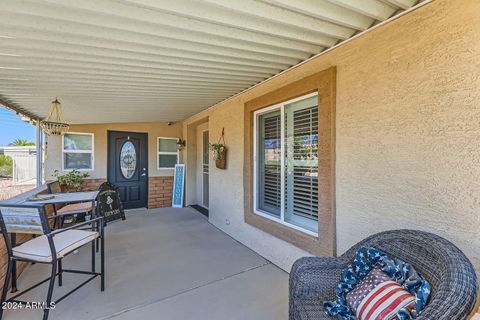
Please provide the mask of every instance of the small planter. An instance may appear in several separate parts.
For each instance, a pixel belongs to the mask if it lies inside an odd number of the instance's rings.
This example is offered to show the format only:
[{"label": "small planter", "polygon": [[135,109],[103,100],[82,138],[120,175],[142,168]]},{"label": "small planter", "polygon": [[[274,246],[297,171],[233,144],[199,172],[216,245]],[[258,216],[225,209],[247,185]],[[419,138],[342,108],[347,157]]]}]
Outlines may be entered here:
[{"label": "small planter", "polygon": [[209,147],[210,149],[213,153],[213,160],[215,160],[215,162],[216,168],[221,169],[226,169],[227,147],[226,149],[225,142],[224,133],[224,129],[222,129],[221,137],[220,138],[217,143],[211,143]]},{"label": "small planter", "polygon": [[224,147],[218,152],[218,156],[215,160],[216,167],[219,169],[226,169],[226,165],[227,149],[228,148]]}]

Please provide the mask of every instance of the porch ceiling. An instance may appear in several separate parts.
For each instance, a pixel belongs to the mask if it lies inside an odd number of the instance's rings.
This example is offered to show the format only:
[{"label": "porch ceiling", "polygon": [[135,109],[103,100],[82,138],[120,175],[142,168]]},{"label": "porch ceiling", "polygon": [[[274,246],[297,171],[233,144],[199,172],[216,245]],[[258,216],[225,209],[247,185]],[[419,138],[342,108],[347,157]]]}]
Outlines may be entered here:
[{"label": "porch ceiling", "polygon": [[416,4],[416,0],[174,0],[0,0],[0,95],[11,104],[43,118],[51,100],[58,96],[64,106],[66,119],[72,123],[96,123],[142,121],[172,121],[181,120],[282,71]]}]

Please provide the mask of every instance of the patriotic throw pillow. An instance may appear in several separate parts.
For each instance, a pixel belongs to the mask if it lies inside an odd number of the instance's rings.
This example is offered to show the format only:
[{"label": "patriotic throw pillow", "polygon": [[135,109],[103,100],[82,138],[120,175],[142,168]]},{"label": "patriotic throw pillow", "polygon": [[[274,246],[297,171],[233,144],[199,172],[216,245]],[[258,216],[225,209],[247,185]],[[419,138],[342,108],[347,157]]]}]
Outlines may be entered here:
[{"label": "patriotic throw pillow", "polygon": [[355,313],[359,306],[362,301],[373,289],[379,285],[384,282],[391,281],[390,277],[379,269],[380,268],[375,267],[372,271],[370,271],[366,277],[351,291],[346,294],[346,299],[348,307]]},{"label": "patriotic throw pillow", "polygon": [[389,320],[396,319],[399,311],[405,308],[410,309],[414,309],[415,297],[397,283],[390,280],[387,274],[375,267],[362,281],[357,287],[346,295],[347,304],[355,314],[359,320]]},{"label": "patriotic throw pillow", "polygon": [[347,266],[343,273],[342,278],[336,289],[336,300],[323,302],[325,313],[329,316],[338,320],[389,320],[393,319],[404,320],[414,319],[419,316],[427,304],[430,294],[430,284],[421,277],[411,265],[399,259],[393,259],[386,254],[375,248],[367,247],[360,247],[357,252],[353,263]]}]

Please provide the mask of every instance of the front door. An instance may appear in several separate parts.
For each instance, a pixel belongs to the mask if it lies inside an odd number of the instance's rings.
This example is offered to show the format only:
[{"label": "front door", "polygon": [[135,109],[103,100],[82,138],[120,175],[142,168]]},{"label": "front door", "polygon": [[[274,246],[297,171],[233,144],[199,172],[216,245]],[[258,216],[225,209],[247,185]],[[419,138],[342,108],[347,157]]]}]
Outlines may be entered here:
[{"label": "front door", "polygon": [[125,209],[138,208],[147,206],[148,166],[148,137],[146,133],[108,131],[108,181],[112,183],[119,188],[120,196]]}]

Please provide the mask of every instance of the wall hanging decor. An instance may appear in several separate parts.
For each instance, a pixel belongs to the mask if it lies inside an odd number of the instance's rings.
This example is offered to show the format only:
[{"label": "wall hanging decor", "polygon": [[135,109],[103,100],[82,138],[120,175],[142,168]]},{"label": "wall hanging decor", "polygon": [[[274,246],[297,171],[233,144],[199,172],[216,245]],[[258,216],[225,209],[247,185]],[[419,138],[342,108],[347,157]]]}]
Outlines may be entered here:
[{"label": "wall hanging decor", "polygon": [[216,167],[220,169],[226,169],[226,165],[227,149],[225,145],[224,132],[224,128],[222,128],[222,133],[218,143],[210,144],[210,149],[212,150],[213,154],[213,158],[215,161]]},{"label": "wall hanging decor", "polygon": [[185,148],[186,144],[186,140],[179,138],[177,141],[177,147],[179,151],[181,151]]}]

